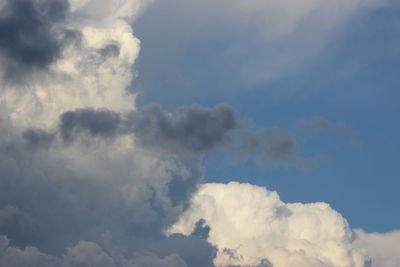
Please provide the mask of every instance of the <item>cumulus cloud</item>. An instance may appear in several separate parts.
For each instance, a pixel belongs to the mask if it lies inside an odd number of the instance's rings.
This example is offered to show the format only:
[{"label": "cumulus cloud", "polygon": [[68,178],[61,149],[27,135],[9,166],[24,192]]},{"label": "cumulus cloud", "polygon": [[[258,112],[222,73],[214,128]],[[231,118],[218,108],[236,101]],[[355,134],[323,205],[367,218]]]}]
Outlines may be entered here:
[{"label": "cumulus cloud", "polygon": [[192,206],[168,232],[178,232],[189,234],[198,220],[203,218],[211,228],[208,240],[218,248],[218,253],[215,262],[217,266],[263,266],[269,262],[274,266],[286,267],[293,266],[343,266],[364,267],[369,260],[362,250],[356,249],[352,242],[352,232],[344,218],[326,203],[285,203],[280,200],[278,194],[261,187],[248,184],[241,184],[232,182],[228,184],[203,184],[192,201]]},{"label": "cumulus cloud", "polygon": [[367,233],[360,229],[356,229],[355,232],[356,237],[354,243],[355,247],[365,250],[371,258],[372,267],[373,266],[395,267],[400,265],[400,260],[399,249],[398,245],[400,241],[400,231],[393,231],[395,232],[380,234],[382,233]]}]

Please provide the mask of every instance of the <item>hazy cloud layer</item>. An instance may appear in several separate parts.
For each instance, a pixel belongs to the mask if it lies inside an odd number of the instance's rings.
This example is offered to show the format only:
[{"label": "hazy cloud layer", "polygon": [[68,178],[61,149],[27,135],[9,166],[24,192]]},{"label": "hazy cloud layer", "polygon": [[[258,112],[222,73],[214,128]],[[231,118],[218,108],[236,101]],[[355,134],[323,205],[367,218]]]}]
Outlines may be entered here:
[{"label": "hazy cloud layer", "polygon": [[253,89],[267,91],[272,100],[277,95],[286,97],[310,88],[309,84],[300,87],[301,83],[294,81],[290,87],[282,88],[276,85],[265,86],[277,81],[290,80],[301,71],[313,67],[315,63],[325,59],[325,53],[330,54],[337,41],[351,29],[349,22],[367,16],[375,6],[383,5],[388,1],[368,0],[337,0],[333,1],[313,0],[290,1],[272,0],[224,0],[216,2],[211,0],[198,1],[194,0],[172,0],[168,1],[160,1],[149,9],[135,24],[137,33],[147,45],[143,47],[139,61],[140,73],[137,83],[137,89],[143,91],[144,99],[148,101],[155,99],[165,104],[174,105],[180,104],[185,100],[204,99],[204,96],[215,97],[215,92],[247,91]]},{"label": "hazy cloud layer", "polygon": [[240,156],[245,157],[254,154],[260,150],[263,158],[272,160],[277,161],[287,160],[294,155],[297,149],[297,145],[295,140],[292,136],[280,129],[275,127],[261,129],[260,133],[255,133],[247,131],[240,132],[239,142],[239,146]]},{"label": "hazy cloud layer", "polygon": [[309,120],[301,121],[302,124],[315,130],[321,132],[330,132],[348,137],[350,142],[352,143],[356,143],[357,141],[357,136],[356,132],[343,122],[339,121],[335,122],[330,121],[322,117],[316,117],[315,119]]}]

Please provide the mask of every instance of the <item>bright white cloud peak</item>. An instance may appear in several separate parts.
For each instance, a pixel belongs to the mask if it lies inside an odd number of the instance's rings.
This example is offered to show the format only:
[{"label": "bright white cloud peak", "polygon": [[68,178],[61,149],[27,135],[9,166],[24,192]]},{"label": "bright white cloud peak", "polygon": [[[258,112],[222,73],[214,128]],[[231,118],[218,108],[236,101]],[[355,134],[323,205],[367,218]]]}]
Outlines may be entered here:
[{"label": "bright white cloud peak", "polygon": [[315,203],[307,204],[299,203],[287,204],[282,202],[276,192],[269,191],[264,188],[248,184],[232,183],[226,184],[206,184],[201,186],[197,194],[192,200],[192,208],[184,213],[179,222],[171,228],[170,232],[180,232],[189,234],[198,220],[203,218],[211,228],[209,241],[220,249],[215,262],[221,266],[235,265],[246,266],[256,266],[266,259],[274,266],[288,267],[293,266],[346,266],[363,267],[368,258],[361,250],[354,249],[352,242],[352,233],[347,224],[346,220],[326,203]]},{"label": "bright white cloud peak", "polygon": [[[344,218],[325,203],[303,204],[286,204],[279,200],[278,194],[256,186],[233,183],[227,185],[203,184],[196,193],[203,171],[202,156],[229,141],[229,132],[239,127],[234,112],[227,104],[208,108],[195,105],[181,108],[172,114],[161,110],[157,104],[135,111],[135,96],[127,91],[135,75],[132,69],[139,52],[140,42],[134,35],[131,24],[150,1],[120,0],[0,0],[0,60],[0,77],[0,265],[10,267],[80,267],[85,266],[108,267],[197,267],[240,265],[245,266],[315,266],[358,267],[367,266],[370,256],[374,267],[399,266],[399,259],[389,246],[398,239],[398,234],[372,235],[357,230],[355,239]],[[296,1],[297,7],[289,22],[278,22],[273,38],[289,34],[302,17],[321,5],[321,1]],[[232,6],[245,15],[270,11],[269,6],[291,13],[291,6],[279,1],[251,2],[245,6],[238,0]],[[204,218],[211,229],[207,242],[207,227],[198,223]],[[337,1],[338,6],[344,5],[344,1]],[[169,228],[169,236],[162,235]],[[383,245],[377,247],[374,240]]]}]

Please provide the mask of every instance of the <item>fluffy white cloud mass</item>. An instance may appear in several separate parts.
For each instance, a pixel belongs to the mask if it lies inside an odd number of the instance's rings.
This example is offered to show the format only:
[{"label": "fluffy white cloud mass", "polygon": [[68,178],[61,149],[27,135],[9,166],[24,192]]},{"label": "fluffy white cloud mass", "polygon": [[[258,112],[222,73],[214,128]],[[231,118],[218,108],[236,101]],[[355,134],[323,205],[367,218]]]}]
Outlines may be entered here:
[{"label": "fluffy white cloud mass", "polygon": [[355,247],[365,250],[372,260],[372,266],[376,266],[393,267],[400,266],[400,255],[399,251],[400,237],[400,231],[396,231],[389,233],[382,234],[376,233],[366,233],[360,229],[355,230],[356,238],[354,244]]},{"label": "fluffy white cloud mass", "polygon": [[390,246],[398,242],[398,234],[380,235],[368,235],[358,230],[354,243],[354,235],[344,218],[326,203],[285,203],[280,200],[277,193],[254,185],[232,182],[228,184],[203,184],[192,200],[191,208],[182,215],[178,223],[171,227],[168,232],[190,234],[198,219],[204,219],[211,229],[208,240],[219,249],[215,262],[217,266],[267,266],[292,267],[298,266],[333,267],[358,267],[369,266],[372,257],[372,266],[395,266],[399,263],[397,253],[399,249],[395,246]]}]

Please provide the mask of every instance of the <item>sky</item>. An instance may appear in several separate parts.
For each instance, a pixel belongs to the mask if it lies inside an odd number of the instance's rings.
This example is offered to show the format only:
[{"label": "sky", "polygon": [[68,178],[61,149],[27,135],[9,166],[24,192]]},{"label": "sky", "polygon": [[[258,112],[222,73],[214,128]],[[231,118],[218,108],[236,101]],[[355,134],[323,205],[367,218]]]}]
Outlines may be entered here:
[{"label": "sky", "polygon": [[0,266],[15,267],[149,267],[400,267],[399,165],[400,129],[397,123],[400,56],[400,2],[393,0],[219,0],[0,0]]}]

